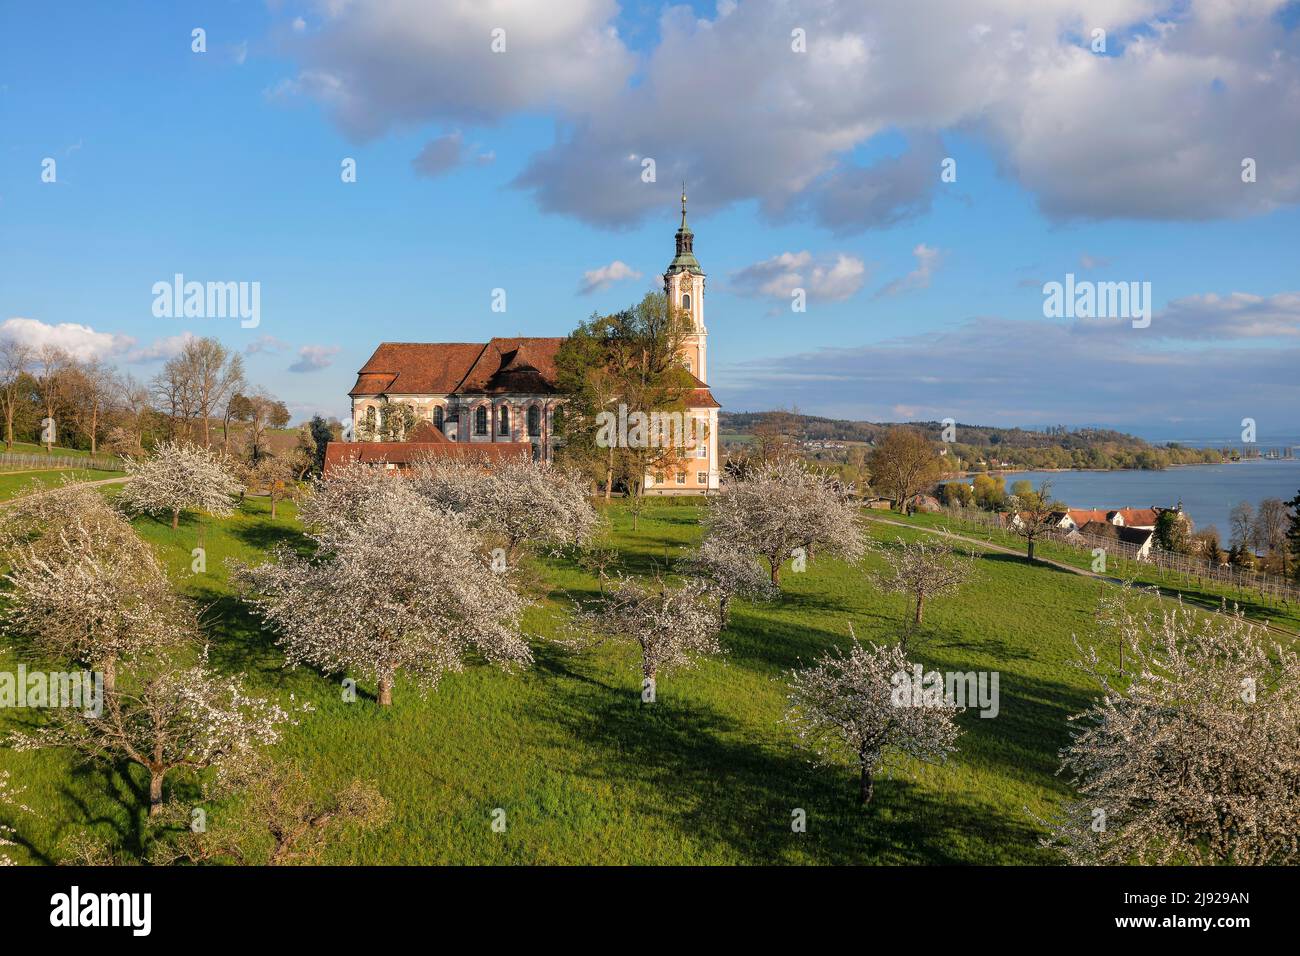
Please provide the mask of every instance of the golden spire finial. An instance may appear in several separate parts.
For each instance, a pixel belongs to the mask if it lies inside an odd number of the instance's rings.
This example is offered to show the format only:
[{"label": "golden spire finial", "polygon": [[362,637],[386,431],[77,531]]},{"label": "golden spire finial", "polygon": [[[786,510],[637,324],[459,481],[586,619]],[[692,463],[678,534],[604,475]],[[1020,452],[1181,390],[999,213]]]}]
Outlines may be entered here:
[{"label": "golden spire finial", "polygon": [[682,193],[681,198],[683,215],[685,214],[686,210],[687,197],[685,181],[683,179],[682,186]]}]

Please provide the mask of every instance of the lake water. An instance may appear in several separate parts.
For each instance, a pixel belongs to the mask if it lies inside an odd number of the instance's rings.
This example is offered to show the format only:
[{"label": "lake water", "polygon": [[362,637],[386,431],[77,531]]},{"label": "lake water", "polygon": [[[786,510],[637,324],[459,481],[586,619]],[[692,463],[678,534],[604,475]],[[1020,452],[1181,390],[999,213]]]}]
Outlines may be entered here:
[{"label": "lake water", "polygon": [[1008,491],[1015,481],[1028,479],[1037,487],[1042,480],[1052,481],[1051,495],[1071,508],[1171,507],[1180,500],[1198,529],[1215,525],[1226,545],[1230,533],[1229,510],[1239,502],[1247,500],[1253,507],[1266,498],[1292,499],[1300,489],[1300,460],[1254,460],[1236,463],[1174,467],[1161,471],[1128,471],[1004,472]]}]

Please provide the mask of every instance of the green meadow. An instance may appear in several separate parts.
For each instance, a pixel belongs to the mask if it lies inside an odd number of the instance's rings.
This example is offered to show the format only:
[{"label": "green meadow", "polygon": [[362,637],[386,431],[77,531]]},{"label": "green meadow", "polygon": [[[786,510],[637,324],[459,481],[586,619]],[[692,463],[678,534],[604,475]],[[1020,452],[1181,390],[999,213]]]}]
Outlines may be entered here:
[{"label": "green meadow", "polygon": [[[175,533],[162,521],[139,519],[135,526],[165,561],[180,589],[205,605],[211,658],[222,671],[244,674],[251,688],[282,700],[310,701],[316,709],[287,730],[276,755],[299,762],[322,788],[360,778],[372,781],[391,803],[391,817],[383,827],[329,847],[328,862],[366,864],[1014,864],[1058,862],[1055,854],[1038,846],[1036,815],[1049,815],[1069,789],[1056,773],[1058,751],[1068,740],[1067,716],[1086,707],[1094,691],[1073,667],[1073,633],[1090,642],[1101,583],[1004,554],[984,553],[963,592],[928,604],[926,624],[910,641],[911,657],[929,668],[1000,673],[1000,713],[993,720],[965,711],[956,755],[944,766],[897,763],[867,809],[857,806],[851,768],[812,766],[783,722],[786,672],[849,640],[850,624],[862,641],[896,642],[906,619],[906,598],[878,593],[866,572],[881,561],[873,555],[856,568],[818,557],[801,574],[786,569],[779,603],[737,604],[723,639],[727,655],[660,678],[656,704],[641,704],[636,650],[614,642],[579,651],[560,644],[572,601],[597,593],[597,581],[568,558],[531,559],[522,575],[537,601],[524,620],[536,655],[533,668],[513,676],[475,662],[426,697],[399,681],[391,709],[380,710],[363,682],[357,702],[344,702],[339,676],[282,668],[282,654],[230,587],[226,559],[258,562],[275,543],[306,547],[291,505],[273,522],[264,499],[248,499],[228,521],[190,515]],[[131,855],[140,851],[147,804],[141,777],[121,767],[80,768],[61,752],[18,753],[0,748],[0,766],[22,785],[34,814],[9,814],[19,846],[9,851],[20,862],[55,863],[61,839],[74,830],[91,829]],[[648,506],[636,532],[621,504],[609,508],[610,538],[626,573],[653,574],[698,542],[700,508],[693,503],[665,502]],[[197,801],[196,783],[169,777],[169,794]],[[889,547],[896,537],[925,532],[871,525],[871,533]],[[0,731],[40,715],[0,711]],[[192,548],[206,549],[206,572],[191,572]],[[794,811],[806,811],[807,832],[792,832]],[[495,809],[505,810],[505,833],[490,827]],[[0,669],[13,669],[18,658],[6,651]]]}]

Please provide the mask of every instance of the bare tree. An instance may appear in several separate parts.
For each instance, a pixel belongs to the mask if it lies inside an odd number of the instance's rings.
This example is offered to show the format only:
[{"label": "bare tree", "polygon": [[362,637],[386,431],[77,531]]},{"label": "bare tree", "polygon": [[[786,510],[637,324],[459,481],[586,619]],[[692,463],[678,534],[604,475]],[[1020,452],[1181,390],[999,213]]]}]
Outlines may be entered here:
[{"label": "bare tree", "polygon": [[710,499],[704,523],[709,535],[726,539],[742,551],[767,560],[772,584],[779,586],[781,565],[793,556],[796,548],[804,549],[804,558],[811,557],[813,549],[854,562],[865,552],[859,511],[851,490],[833,478],[809,470],[797,459],[787,458],[756,466],[742,479],[724,482],[718,495]]},{"label": "bare tree", "polygon": [[162,813],[164,779],[175,770],[195,771],[249,759],[257,747],[276,743],[282,725],[293,721],[289,713],[278,705],[245,693],[238,678],[218,676],[204,660],[190,668],[167,667],[145,677],[129,692],[120,685],[111,692],[105,689],[103,711],[99,714],[66,708],[52,710],[53,721],[35,730],[10,734],[8,743],[19,751],[68,747],[88,762],[129,762],[143,767],[149,776],[150,815]]},{"label": "bare tree", "polygon": [[1011,511],[1008,517],[1007,529],[1027,541],[1027,560],[1033,561],[1035,557],[1035,546],[1037,541],[1051,532],[1056,526],[1052,516],[1060,507],[1059,503],[1053,500],[1050,495],[1051,481],[1043,481],[1037,489],[1022,489],[1020,493],[1012,496],[1010,503]]},{"label": "bare tree", "polygon": [[12,448],[14,441],[13,429],[15,417],[22,395],[22,382],[34,358],[34,353],[30,346],[10,338],[0,339],[0,408],[3,412],[5,424],[5,440],[6,448]]},{"label": "bare tree", "polygon": [[929,762],[943,762],[954,749],[960,731],[953,719],[959,708],[941,694],[934,699],[916,699],[916,695],[898,693],[915,669],[899,646],[860,645],[851,630],[852,644],[847,653],[833,648],[808,668],[791,671],[787,722],[793,726],[799,746],[811,752],[817,762],[827,766],[846,761],[858,767],[858,802],[864,806],[873,799],[875,778],[887,756],[898,755]]},{"label": "bare tree", "polygon": [[[45,344],[38,349],[36,355],[37,383],[47,422],[55,423],[57,411],[66,391],[66,375],[71,359],[64,350],[56,346]],[[53,428],[44,428],[47,437],[44,441],[47,453],[51,452],[56,437],[57,425]]]},{"label": "bare tree", "polygon": [[277,507],[279,502],[287,499],[292,500],[298,495],[297,470],[291,460],[267,455],[263,455],[252,468],[249,475],[250,481],[267,494],[271,505],[270,516],[273,521],[277,518]]},{"label": "bare tree", "polygon": [[89,439],[91,454],[97,453],[99,436],[104,426],[105,409],[115,391],[112,372],[99,362],[93,360],[86,362],[69,362],[66,372],[66,389],[70,403],[72,421],[78,431]]},{"label": "bare tree", "polygon": [[1136,606],[1128,592],[1103,602],[1098,638],[1104,645],[1117,641],[1124,651],[1117,665],[1112,654],[1080,649],[1082,670],[1096,682],[1103,696],[1074,719],[1080,727],[1062,754],[1062,770],[1072,773],[1079,794],[1050,825],[1050,836],[1043,844],[1058,847],[1072,863],[1083,864],[1293,865],[1300,861],[1300,660],[1293,650],[1268,645],[1264,631],[1238,614],[1208,614],[1180,606]]},{"label": "bare tree", "polygon": [[219,517],[227,516],[235,510],[231,497],[241,492],[241,483],[231,474],[230,465],[224,456],[189,444],[168,441],[158,445],[152,457],[142,459],[126,458],[126,469],[130,479],[121,494],[121,500],[130,512],[148,514],[171,512],[173,530],[178,529],[180,513],[188,509],[205,511]]},{"label": "bare tree", "polygon": [[173,865],[177,863],[230,863],[243,866],[316,865],[330,845],[346,835],[363,833],[384,824],[389,815],[389,804],[373,784],[356,779],[344,786],[319,796],[319,786],[297,763],[273,762],[260,752],[250,760],[229,766],[203,789],[204,802],[225,804],[221,813],[211,815],[207,826],[197,832],[190,827],[192,810],[188,803],[171,802],[162,817],[181,831],[175,837],[155,843],[148,856],[153,865]]},{"label": "bare tree", "polygon": [[1254,510],[1250,503],[1246,501],[1241,501],[1230,510],[1230,543],[1235,548],[1248,548],[1251,544],[1255,525]]},{"label": "bare tree", "polygon": [[[289,667],[305,663],[332,672],[354,671],[377,682],[379,704],[390,706],[395,675],[405,673],[425,690],[434,690],[445,672],[459,672],[472,651],[506,670],[531,663],[532,655],[518,625],[525,603],[511,588],[509,573],[492,571],[466,518],[431,506],[405,480],[386,478],[382,470],[363,469],[345,477],[346,492],[369,489],[353,500],[351,521],[312,503],[303,510],[318,551],[309,560],[281,547],[271,563],[236,570],[257,612],[279,633]],[[326,489],[336,480],[333,476],[322,483]]]},{"label": "bare tree", "polygon": [[230,352],[216,338],[189,338],[179,353],[168,360],[153,383],[158,402],[168,411],[173,423],[172,439],[181,434],[197,442],[200,438],[204,448],[211,448],[210,428],[212,416],[228,402],[229,398],[244,386],[243,360],[239,354]]},{"label": "bare tree", "polygon": [[707,535],[696,551],[678,564],[682,570],[705,581],[717,597],[720,627],[725,629],[729,623],[730,602],[738,597],[750,600],[765,601],[774,599],[780,593],[770,580],[770,575],[762,570],[752,554],[747,554],[727,540],[716,535]]},{"label": "bare tree", "polygon": [[941,466],[939,458],[931,442],[919,429],[907,425],[889,428],[873,449],[868,460],[873,487],[889,496],[901,510],[910,498],[931,488],[940,476]]},{"label": "bare tree", "polygon": [[694,667],[698,656],[721,654],[723,650],[718,641],[718,617],[709,583],[696,579],[688,579],[679,587],[670,587],[660,579],[645,583],[625,578],[613,584],[596,605],[579,610],[574,626],[592,635],[630,640],[640,647],[643,684],[642,701],[654,703],[658,675],[674,670]]},{"label": "bare tree", "polygon": [[952,547],[941,541],[918,538],[909,543],[898,537],[895,549],[882,551],[886,564],[886,570],[873,576],[874,583],[883,591],[910,595],[913,601],[912,625],[922,624],[926,599],[954,592],[960,588],[973,571],[976,558],[959,556]]},{"label": "bare tree", "polygon": [[1252,539],[1256,546],[1267,554],[1279,558],[1281,575],[1287,575],[1289,570],[1287,534],[1290,524],[1290,514],[1286,504],[1279,498],[1268,498],[1259,503],[1252,529]]}]

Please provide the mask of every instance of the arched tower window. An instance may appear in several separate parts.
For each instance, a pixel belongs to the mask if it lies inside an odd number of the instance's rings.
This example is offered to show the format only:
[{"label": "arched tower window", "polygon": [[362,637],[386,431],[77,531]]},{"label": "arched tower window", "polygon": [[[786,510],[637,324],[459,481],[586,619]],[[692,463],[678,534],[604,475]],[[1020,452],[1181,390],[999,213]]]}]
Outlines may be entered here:
[{"label": "arched tower window", "polygon": [[488,423],[487,410],[486,406],[479,406],[475,411],[475,434],[480,436],[488,434]]},{"label": "arched tower window", "polygon": [[499,409],[499,435],[507,437],[510,433],[510,427],[509,410],[508,406],[502,405]]},{"label": "arched tower window", "polygon": [[540,436],[540,408],[535,405],[528,407],[527,418],[527,429],[529,437],[536,437]]},{"label": "arched tower window", "polygon": [[682,309],[689,311],[691,308],[691,297],[689,293],[682,293]]}]

